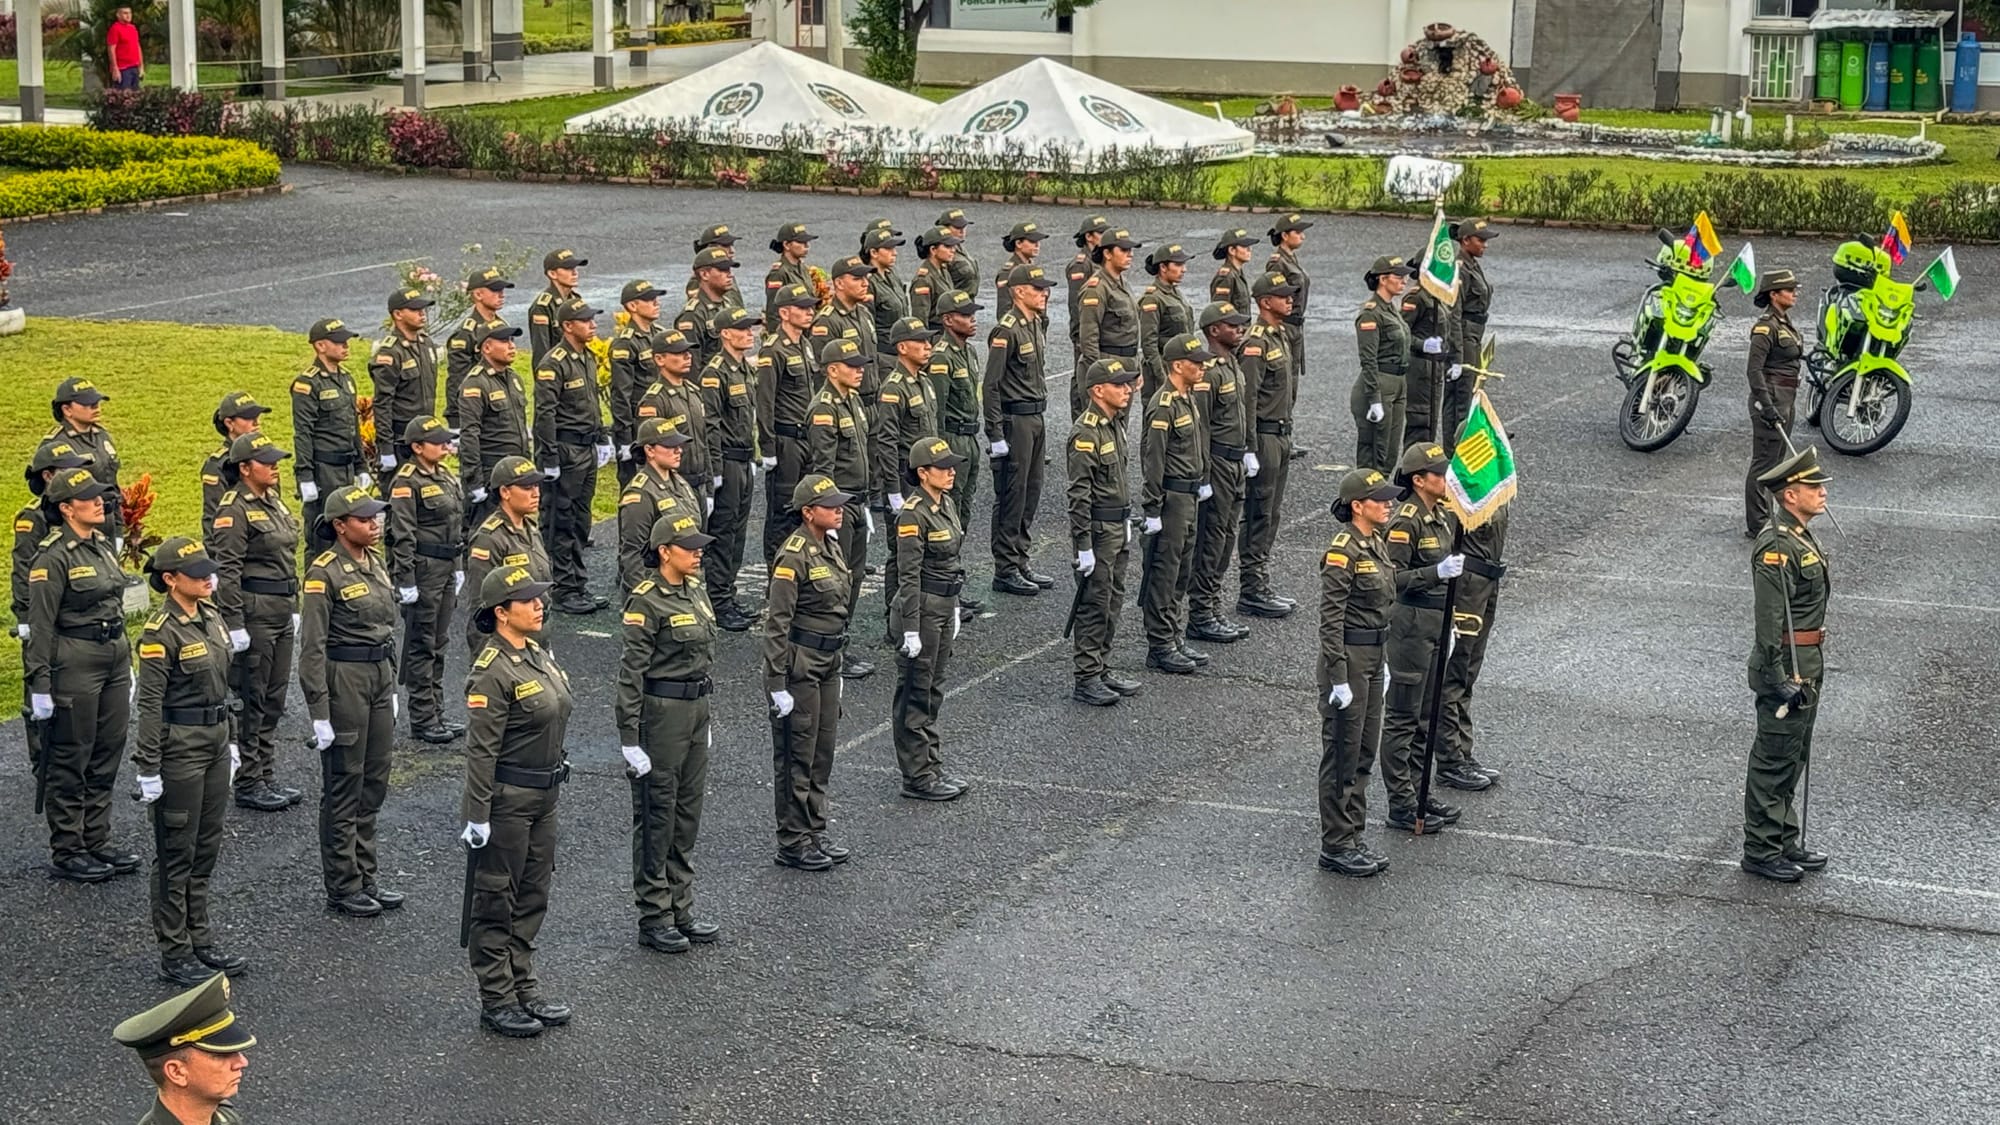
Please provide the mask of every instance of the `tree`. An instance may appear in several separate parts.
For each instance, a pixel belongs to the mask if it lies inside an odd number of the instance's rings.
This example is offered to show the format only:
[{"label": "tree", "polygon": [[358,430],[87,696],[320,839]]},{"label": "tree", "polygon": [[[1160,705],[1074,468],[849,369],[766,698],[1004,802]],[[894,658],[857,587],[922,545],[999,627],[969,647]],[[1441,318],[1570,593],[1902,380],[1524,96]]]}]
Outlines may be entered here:
[{"label": "tree", "polygon": [[[863,72],[870,78],[901,88],[914,87],[918,39],[922,28],[928,25],[935,0],[856,0],[848,25],[855,44],[868,53]],[[1066,17],[1095,4],[1098,0],[1049,0],[1043,12],[1051,17]]]}]

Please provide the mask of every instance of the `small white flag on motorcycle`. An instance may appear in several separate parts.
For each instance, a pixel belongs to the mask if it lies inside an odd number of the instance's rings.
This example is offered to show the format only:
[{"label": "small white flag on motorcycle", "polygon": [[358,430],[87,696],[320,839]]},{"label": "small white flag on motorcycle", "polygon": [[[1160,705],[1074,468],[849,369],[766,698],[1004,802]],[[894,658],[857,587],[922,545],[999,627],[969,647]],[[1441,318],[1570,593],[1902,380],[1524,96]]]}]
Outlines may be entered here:
[{"label": "small white flag on motorcycle", "polygon": [[1729,277],[1745,295],[1754,293],[1756,278],[1756,265],[1752,243],[1746,242],[1729,270]]},{"label": "small white flag on motorcycle", "polygon": [[1955,262],[1954,250],[1950,247],[1946,247],[1935,261],[1924,270],[1923,278],[1944,300],[1950,300],[1954,295],[1960,279],[1960,274]]}]

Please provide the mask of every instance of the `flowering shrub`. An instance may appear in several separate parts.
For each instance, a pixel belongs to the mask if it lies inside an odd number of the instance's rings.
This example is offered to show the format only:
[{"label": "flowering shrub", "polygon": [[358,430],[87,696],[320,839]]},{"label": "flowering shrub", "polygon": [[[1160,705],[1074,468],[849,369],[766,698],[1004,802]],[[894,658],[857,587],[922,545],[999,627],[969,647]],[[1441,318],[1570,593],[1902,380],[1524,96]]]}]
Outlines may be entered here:
[{"label": "flowering shrub", "polygon": [[389,152],[394,163],[408,167],[436,168],[461,166],[462,154],[445,123],[436,117],[415,111],[397,110],[386,114],[386,130]]},{"label": "flowering shrub", "polygon": [[5,248],[4,230],[0,230],[0,308],[5,308],[9,303],[9,292],[7,283],[13,272],[13,263],[6,257]]},{"label": "flowering shrub", "polygon": [[151,473],[141,475],[133,484],[122,490],[121,518],[123,523],[124,546],[119,558],[125,569],[131,572],[143,571],[154,550],[163,541],[163,537],[147,528],[146,523],[157,497]]},{"label": "flowering shrub", "polygon": [[103,131],[127,131],[159,136],[219,135],[222,131],[222,124],[228,101],[219,94],[178,90],[170,87],[143,87],[137,90],[106,89],[86,106],[87,120],[91,127]]}]

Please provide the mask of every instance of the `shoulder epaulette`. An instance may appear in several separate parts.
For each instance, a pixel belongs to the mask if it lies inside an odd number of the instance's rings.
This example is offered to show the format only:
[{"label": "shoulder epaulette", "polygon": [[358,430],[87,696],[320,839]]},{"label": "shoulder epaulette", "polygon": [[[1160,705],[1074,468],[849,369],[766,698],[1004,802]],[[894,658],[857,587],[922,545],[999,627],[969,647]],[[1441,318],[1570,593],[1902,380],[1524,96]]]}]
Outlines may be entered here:
[{"label": "shoulder epaulette", "polygon": [[335,559],[335,552],[330,549],[324,551],[313,559],[311,565],[316,567],[329,565]]}]

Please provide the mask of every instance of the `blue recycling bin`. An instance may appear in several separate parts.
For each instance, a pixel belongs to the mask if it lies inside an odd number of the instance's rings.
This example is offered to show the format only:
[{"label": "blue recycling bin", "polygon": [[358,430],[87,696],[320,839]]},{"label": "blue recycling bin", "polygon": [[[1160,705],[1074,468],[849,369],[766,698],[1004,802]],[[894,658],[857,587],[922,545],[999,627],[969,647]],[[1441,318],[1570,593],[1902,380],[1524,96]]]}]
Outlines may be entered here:
[{"label": "blue recycling bin", "polygon": [[1977,36],[1969,32],[1963,34],[1957,43],[1950,106],[1953,113],[1970,113],[1976,111],[1978,99],[1978,84],[1981,50]]},{"label": "blue recycling bin", "polygon": [[1888,108],[1890,60],[1890,46],[1886,39],[1869,40],[1867,56],[1867,82],[1864,109],[1870,111],[1884,111]]}]

